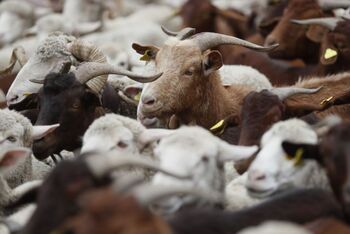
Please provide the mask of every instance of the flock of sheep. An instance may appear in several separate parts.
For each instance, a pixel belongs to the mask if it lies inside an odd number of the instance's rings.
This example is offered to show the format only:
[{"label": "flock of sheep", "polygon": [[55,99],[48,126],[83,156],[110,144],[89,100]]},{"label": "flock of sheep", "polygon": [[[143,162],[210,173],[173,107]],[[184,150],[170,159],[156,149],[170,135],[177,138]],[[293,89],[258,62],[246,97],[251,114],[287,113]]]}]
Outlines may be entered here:
[{"label": "flock of sheep", "polygon": [[350,233],[350,31],[350,0],[59,0],[1,0],[0,5],[0,234],[48,234],[53,233],[100,234],[234,234],[307,234]]}]

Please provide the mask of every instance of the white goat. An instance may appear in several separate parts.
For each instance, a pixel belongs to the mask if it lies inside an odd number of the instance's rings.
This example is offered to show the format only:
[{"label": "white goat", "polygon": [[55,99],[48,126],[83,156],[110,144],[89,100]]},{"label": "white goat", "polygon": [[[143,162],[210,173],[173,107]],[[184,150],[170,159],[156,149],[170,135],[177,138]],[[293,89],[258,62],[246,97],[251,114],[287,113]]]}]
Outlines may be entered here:
[{"label": "white goat", "polygon": [[[33,126],[27,118],[16,112],[5,109],[6,110],[0,110],[0,118],[1,122],[0,127],[0,149],[11,147],[26,147],[30,148],[34,139],[39,139],[53,130],[58,127],[58,125],[42,126]],[[51,168],[44,163],[37,160],[32,156],[26,158],[23,162],[18,163],[14,170],[10,170],[6,175],[6,179],[11,187],[16,187],[24,182],[37,179],[42,179],[49,171]]]},{"label": "white goat", "polygon": [[[225,180],[224,163],[228,161],[237,161],[248,157],[258,150],[256,146],[247,147],[231,145],[214,136],[208,131],[200,127],[193,127],[182,127],[176,130],[154,129],[146,131],[142,136],[144,142],[156,141],[160,139],[160,143],[155,149],[154,154],[160,161],[160,167],[169,171],[182,175],[188,175],[190,179],[184,180],[157,173],[152,180],[152,184],[162,186],[180,186],[184,188],[197,188],[206,191],[215,191],[221,194],[224,192]],[[199,201],[191,196],[186,196],[182,197],[173,197],[163,201],[157,205],[161,212],[172,212],[189,203],[206,204],[206,202],[201,200]]]}]

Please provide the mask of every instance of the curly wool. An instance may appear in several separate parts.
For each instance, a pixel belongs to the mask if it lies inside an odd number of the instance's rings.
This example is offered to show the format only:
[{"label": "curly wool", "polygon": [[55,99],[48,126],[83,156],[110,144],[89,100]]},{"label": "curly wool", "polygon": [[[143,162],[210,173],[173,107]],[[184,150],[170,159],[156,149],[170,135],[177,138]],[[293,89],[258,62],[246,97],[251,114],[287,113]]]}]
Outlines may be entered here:
[{"label": "curly wool", "polygon": [[22,131],[22,129],[13,128],[16,124],[20,124],[23,128],[23,146],[26,147],[31,147],[32,143],[32,131],[33,131],[31,122],[27,118],[20,114],[15,111],[10,110],[6,109],[2,109],[4,110],[0,110],[0,117],[1,121],[0,128],[0,132],[5,131],[7,131],[11,129],[14,131]]},{"label": "curly wool", "polygon": [[62,33],[53,33],[42,42],[38,47],[36,51],[36,57],[42,61],[46,61],[49,59],[54,57],[69,56],[71,55],[67,48],[67,44],[73,41],[75,38],[71,36],[66,35]]}]

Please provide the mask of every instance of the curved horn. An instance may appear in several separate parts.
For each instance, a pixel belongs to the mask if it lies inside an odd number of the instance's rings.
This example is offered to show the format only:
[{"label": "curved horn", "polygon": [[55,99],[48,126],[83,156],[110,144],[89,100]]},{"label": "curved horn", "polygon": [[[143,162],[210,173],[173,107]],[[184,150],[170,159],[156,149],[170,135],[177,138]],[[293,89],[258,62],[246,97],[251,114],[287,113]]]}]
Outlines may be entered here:
[{"label": "curved horn", "polygon": [[139,102],[131,98],[130,98],[123,93],[122,91],[118,91],[118,95],[126,102],[129,104],[133,105],[134,106],[138,106]]},{"label": "curved horn", "polygon": [[162,31],[169,36],[177,37],[180,40],[184,40],[194,35],[195,33],[195,29],[189,27],[185,28],[178,32],[173,32],[169,30],[162,26],[161,27]]},{"label": "curved horn", "polygon": [[245,40],[240,39],[235,37],[217,33],[205,32],[204,33],[200,33],[193,36],[191,39],[200,47],[201,51],[204,51],[211,48],[222,45],[238,45],[251,49],[258,51],[270,51],[274,49],[280,45],[277,44],[266,47],[255,44]]},{"label": "curved horn", "polygon": [[330,18],[318,18],[302,20],[295,20],[293,19],[289,21],[292,22],[292,23],[302,25],[319,25],[324,27],[332,31],[335,29],[338,23],[338,22],[343,21],[343,19],[332,17],[328,17]]},{"label": "curved horn", "polygon": [[[76,40],[67,46],[69,51],[71,52],[74,57],[83,62],[108,63],[107,62],[107,58],[100,49],[96,46],[88,42],[80,40]],[[96,93],[100,93],[102,89],[105,85],[107,81],[108,75],[108,73],[104,73],[91,77],[85,82],[88,87],[93,91]]]},{"label": "curved horn", "polygon": [[142,205],[149,205],[157,201],[165,199],[172,196],[179,195],[190,195],[195,196],[202,199],[213,202],[224,202],[224,197],[220,194],[214,191],[208,191],[197,188],[190,188],[180,187],[168,186],[146,185],[143,186],[137,187],[133,190],[133,194]]},{"label": "curved horn", "polygon": [[298,94],[313,94],[318,92],[322,87],[321,85],[321,87],[310,89],[306,88],[292,87],[287,87],[275,88],[269,91],[272,93],[278,96],[281,101],[282,101],[286,99],[291,96]]},{"label": "curved horn", "polygon": [[135,167],[139,167],[147,169],[154,170],[179,179],[189,179],[192,177],[189,175],[181,175],[164,169],[159,166],[153,161],[147,160],[143,158],[133,156],[129,157],[121,156],[116,156],[114,152],[110,152],[103,156],[103,158],[94,156],[87,158],[86,161],[90,169],[95,176],[100,177],[114,170],[121,169],[132,166]]},{"label": "curved horn", "polygon": [[325,10],[331,10],[341,8],[346,8],[350,7],[350,1],[348,0],[319,0],[319,4],[322,9]]},{"label": "curved horn", "polygon": [[113,74],[127,76],[131,79],[138,82],[143,83],[148,83],[153,81],[159,78],[163,73],[159,73],[154,75],[147,76],[141,75],[136,74],[127,70],[112,65],[107,63],[105,63],[87,62],[89,63],[84,63],[77,68],[78,69],[73,72],[78,80],[78,81],[84,84],[88,82],[95,77],[103,75]]},{"label": "curved horn", "polygon": [[24,48],[22,46],[18,46],[13,49],[9,64],[7,67],[0,71],[0,75],[5,75],[11,73],[17,61],[18,61],[21,67],[22,67],[26,64],[28,60],[26,56]]}]

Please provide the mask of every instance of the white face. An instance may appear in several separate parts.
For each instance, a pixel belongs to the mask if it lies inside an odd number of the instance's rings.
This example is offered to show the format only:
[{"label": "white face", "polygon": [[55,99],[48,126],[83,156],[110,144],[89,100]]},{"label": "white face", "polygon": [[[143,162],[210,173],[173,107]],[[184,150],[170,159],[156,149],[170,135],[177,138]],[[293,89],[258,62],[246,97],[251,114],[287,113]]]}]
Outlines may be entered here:
[{"label": "white face", "polygon": [[[161,167],[171,172],[175,172],[182,175],[193,175],[192,179],[188,180],[181,180],[159,173],[158,173],[153,177],[152,184],[157,185],[174,186],[179,186],[185,188],[199,188],[208,191],[222,191],[224,185],[223,174],[223,169],[218,161],[219,155],[219,145],[214,137],[209,135],[210,133],[203,134],[203,132],[189,131],[185,131],[180,134],[175,134],[161,140],[155,151],[155,155],[159,158]],[[174,196],[155,205],[161,213],[169,213],[173,212],[185,204],[199,200],[191,196]]]},{"label": "white face", "polygon": [[24,141],[23,143],[24,137],[24,133],[25,133],[24,129],[22,125],[18,123],[17,123],[12,126],[5,129],[0,129],[0,148],[2,149],[10,147],[19,147],[24,146]]},{"label": "white face", "polygon": [[11,12],[2,12],[0,16],[0,47],[4,45],[6,45],[14,41],[19,38],[22,34],[24,30],[30,27],[30,25],[26,19],[22,18],[15,14]]},{"label": "white face", "polygon": [[265,197],[284,189],[288,187],[303,186],[298,180],[305,172],[303,168],[302,158],[296,155],[287,156],[282,147],[282,142],[285,140],[303,143],[316,144],[317,140],[317,135],[306,123],[300,120],[290,119],[292,120],[282,121],[276,124],[263,135],[261,142],[261,149],[252,163],[247,172],[248,173],[246,187],[252,196],[261,197]]},{"label": "white face", "polygon": [[80,153],[93,152],[91,151],[102,152],[108,152],[112,151],[116,153],[116,155],[132,155],[139,156],[139,152],[137,147],[136,142],[132,133],[128,128],[121,126],[116,128],[110,129],[100,129],[99,133],[95,132],[92,134],[85,134],[83,140],[83,145]]}]

